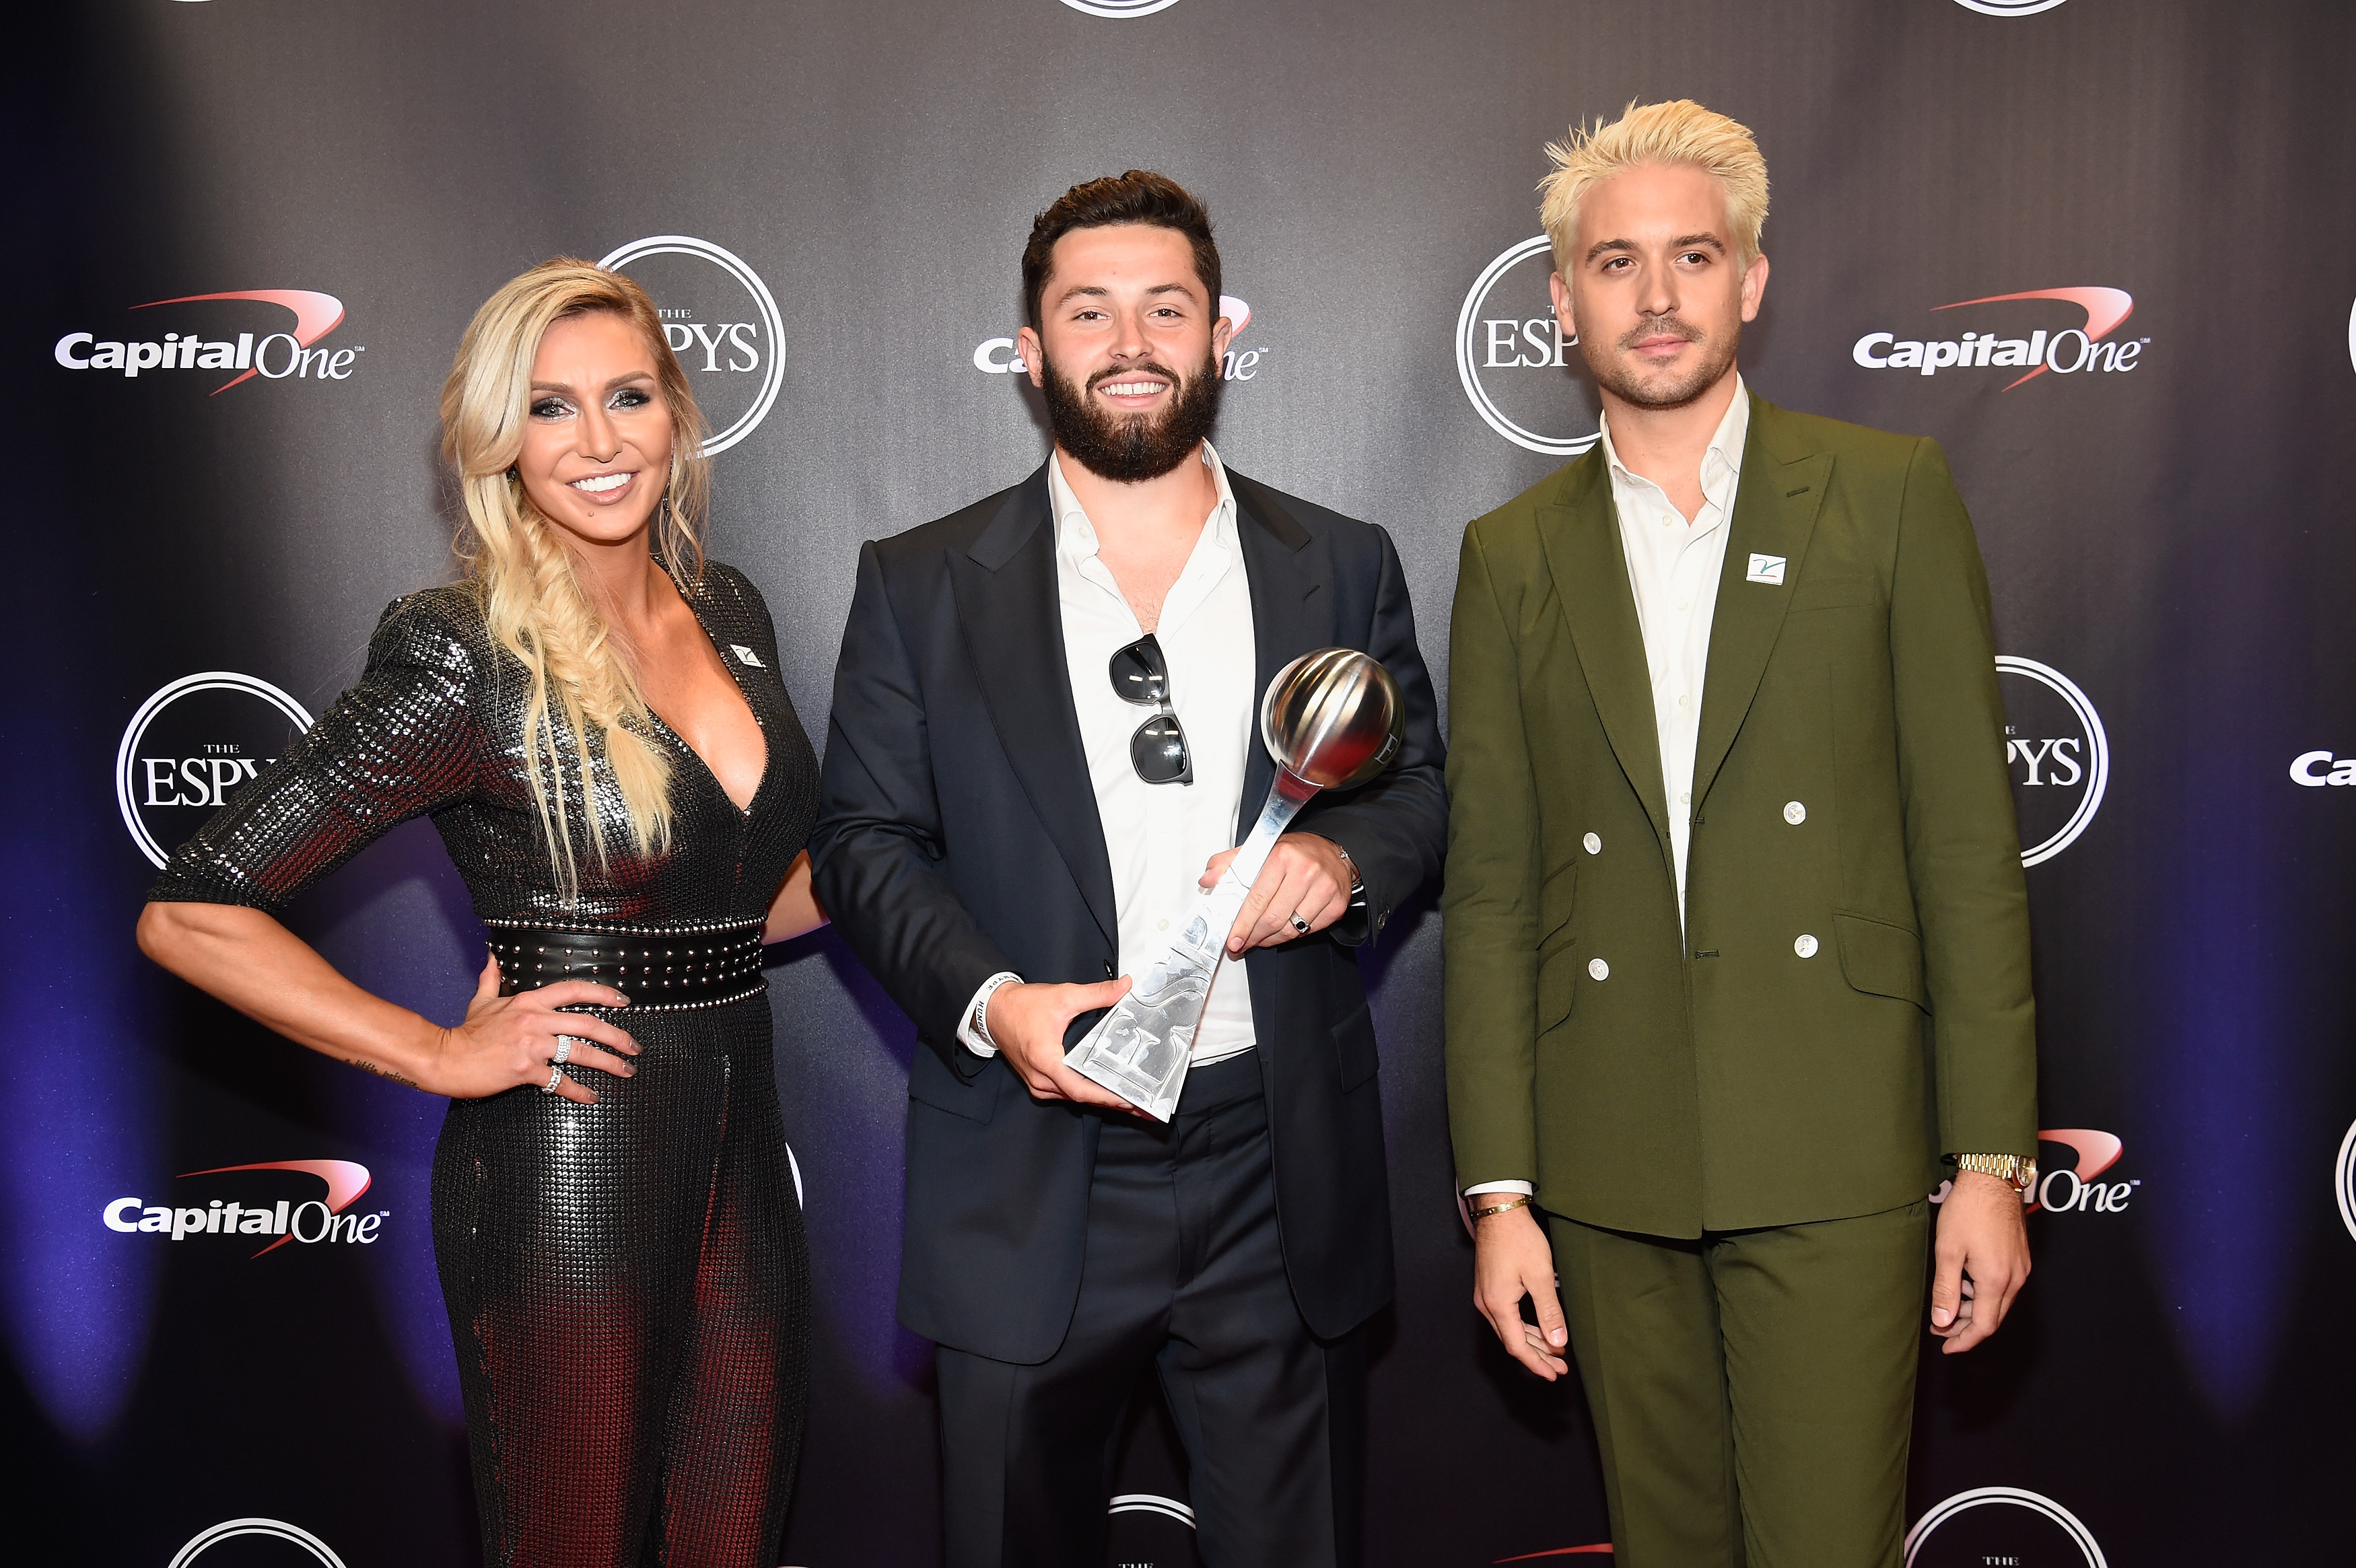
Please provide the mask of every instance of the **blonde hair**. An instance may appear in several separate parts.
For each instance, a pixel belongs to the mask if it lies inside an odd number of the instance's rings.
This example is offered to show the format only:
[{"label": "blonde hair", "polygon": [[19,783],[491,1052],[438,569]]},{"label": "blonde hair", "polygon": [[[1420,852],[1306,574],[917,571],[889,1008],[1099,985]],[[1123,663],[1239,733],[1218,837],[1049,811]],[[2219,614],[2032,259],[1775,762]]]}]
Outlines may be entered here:
[{"label": "blonde hair", "polygon": [[[542,263],[503,285],[477,310],[466,333],[440,400],[444,454],[457,471],[467,519],[455,549],[479,599],[491,637],[525,667],[530,685],[521,721],[525,768],[565,903],[578,896],[578,871],[565,824],[577,808],[603,868],[611,851],[594,800],[594,763],[604,757],[638,851],[659,852],[669,844],[670,759],[652,737],[650,717],[629,658],[597,607],[560,531],[537,512],[514,472],[530,417],[533,365],[545,332],[559,319],[610,312],[634,325],[648,341],[672,428],[668,485],[654,521],[654,546],[684,597],[701,581],[704,560],[699,538],[710,488],[701,418],[653,302],[638,283],[578,259],[560,257]],[[571,781],[560,731],[573,740]]]},{"label": "blonde hair", "polygon": [[1601,182],[1644,163],[1696,166],[1717,178],[1725,195],[1730,226],[1742,263],[1746,266],[1760,254],[1760,235],[1768,213],[1769,185],[1766,165],[1750,130],[1687,99],[1640,106],[1632,101],[1620,119],[1606,125],[1600,118],[1590,130],[1572,125],[1566,139],[1545,147],[1555,169],[1540,182],[1542,226],[1550,240],[1557,271],[1569,277],[1577,262],[1579,211],[1586,194]]}]

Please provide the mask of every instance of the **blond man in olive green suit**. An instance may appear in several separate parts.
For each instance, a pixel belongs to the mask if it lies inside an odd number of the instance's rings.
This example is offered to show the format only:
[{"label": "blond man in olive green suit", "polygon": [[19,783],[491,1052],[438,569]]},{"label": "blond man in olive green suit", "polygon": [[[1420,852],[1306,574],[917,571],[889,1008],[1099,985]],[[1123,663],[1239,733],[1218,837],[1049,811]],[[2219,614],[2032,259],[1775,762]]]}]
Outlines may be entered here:
[{"label": "blond man in olive green suit", "polygon": [[1765,169],[1748,131],[1697,104],[1652,104],[1558,148],[1546,197],[1558,316],[1596,375],[1605,418],[1598,447],[1467,529],[1454,609],[1445,931],[1449,1093],[1458,1173],[1476,1217],[1476,1302],[1516,1360],[1550,1380],[1575,1360],[1597,1425],[1619,1568],[1889,1568],[1901,1561],[1907,1445],[1927,1274],[1930,1330],[1957,1352],[1995,1332],[2029,1268],[2020,1199],[2035,1150],[2034,1036],[2025,892],[2003,749],[1985,574],[1971,525],[1936,444],[1780,410],[1742,387],[1735,349],[1764,292]]}]

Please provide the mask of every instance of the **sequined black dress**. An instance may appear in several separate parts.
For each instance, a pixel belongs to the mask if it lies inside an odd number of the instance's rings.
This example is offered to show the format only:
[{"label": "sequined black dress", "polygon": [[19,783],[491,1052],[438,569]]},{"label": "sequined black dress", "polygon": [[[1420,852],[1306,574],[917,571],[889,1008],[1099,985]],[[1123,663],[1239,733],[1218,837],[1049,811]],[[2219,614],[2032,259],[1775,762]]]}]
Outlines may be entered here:
[{"label": "sequined black dress", "polygon": [[[772,1076],[770,1007],[755,970],[741,997],[681,1009],[646,1005],[651,987],[614,1017],[643,1048],[634,1078],[579,1072],[601,1097],[590,1107],[530,1088],[449,1104],[432,1177],[434,1249],[456,1344],[488,1564],[774,1565],[802,1427],[809,1288],[805,1239]],[[766,735],[767,768],[749,810],[737,810],[693,751],[658,722],[672,758],[673,845],[659,859],[616,852],[605,869],[577,825],[578,901],[562,902],[526,775],[519,714],[529,689],[524,667],[492,645],[471,591],[464,585],[413,593],[389,607],[371,641],[365,676],[294,746],[175,854],[152,897],[247,905],[273,912],[399,822],[430,813],[490,933],[509,952],[551,930],[635,933],[654,944],[753,934],[815,818],[817,763],[778,673],[774,629],[761,597],[737,571],[713,562],[690,602]],[[629,842],[608,775],[596,795],[611,845]]]}]

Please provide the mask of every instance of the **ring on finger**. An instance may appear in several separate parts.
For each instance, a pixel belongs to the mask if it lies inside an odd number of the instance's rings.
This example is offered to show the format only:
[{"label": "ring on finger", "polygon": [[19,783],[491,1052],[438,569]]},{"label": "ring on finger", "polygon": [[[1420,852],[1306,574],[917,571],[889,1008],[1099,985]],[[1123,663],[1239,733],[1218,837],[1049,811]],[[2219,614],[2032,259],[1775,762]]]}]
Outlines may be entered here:
[{"label": "ring on finger", "polygon": [[1310,923],[1302,918],[1297,911],[1288,917],[1296,935],[1306,935],[1312,929]]},{"label": "ring on finger", "polygon": [[557,1039],[554,1053],[551,1060],[552,1066],[560,1066],[569,1061],[576,1041],[575,1038],[569,1035],[559,1035]]},{"label": "ring on finger", "polygon": [[552,1094],[556,1094],[560,1083],[566,1077],[562,1067],[552,1065],[550,1079],[542,1087],[542,1093]]}]

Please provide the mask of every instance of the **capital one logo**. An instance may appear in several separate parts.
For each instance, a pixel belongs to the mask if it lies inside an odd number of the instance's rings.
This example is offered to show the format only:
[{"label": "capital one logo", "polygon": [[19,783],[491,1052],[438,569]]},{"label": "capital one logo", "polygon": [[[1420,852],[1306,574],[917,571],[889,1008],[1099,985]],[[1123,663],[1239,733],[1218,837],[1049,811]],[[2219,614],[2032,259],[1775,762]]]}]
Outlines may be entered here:
[{"label": "capital one logo", "polygon": [[2014,17],[2036,14],[2051,10],[2063,4],[2065,0],[1955,0],[1956,4],[1980,14],[2002,17]]},{"label": "capital one logo", "polygon": [[723,452],[749,436],[774,405],[782,387],[784,351],[782,315],[772,293],[754,269],[729,251],[701,238],[661,234],[635,240],[610,252],[598,264],[631,276],[654,296],[669,346],[680,359],[712,432],[703,447],[708,455]]},{"label": "capital one logo", "polygon": [[241,788],[283,754],[287,742],[311,727],[312,717],[294,697],[269,682],[236,672],[210,671],[186,676],[159,688],[136,709],[119,743],[114,773],[119,809],[135,845],[157,867]]},{"label": "capital one logo", "polygon": [[[276,1541],[295,1549],[295,1552],[277,1553],[269,1557],[270,1562],[301,1562],[305,1558],[326,1568],[346,1568],[342,1559],[317,1536],[295,1525],[272,1519],[254,1517],[231,1520],[209,1527],[187,1541],[170,1561],[166,1568],[192,1568],[208,1551],[222,1542],[241,1538]],[[232,1553],[241,1564],[256,1561],[253,1556]]]},{"label": "capital one logo", "polygon": [[[153,321],[153,330],[177,324],[148,339],[126,329],[121,338],[102,338],[91,331],[69,332],[53,345],[53,360],[67,370],[114,373],[129,379],[183,371],[235,372],[212,389],[213,396],[252,379],[345,380],[351,376],[366,347],[315,347],[344,322],[346,311],[337,296],[307,290],[263,289],[222,292],[164,299],[129,307],[140,311],[167,306],[214,306],[209,310],[183,310]],[[291,326],[274,314],[279,309],[293,315]],[[275,308],[258,314],[250,307],[257,304]]]},{"label": "capital one logo", "polygon": [[2139,1179],[2105,1182],[2096,1179],[2116,1164],[2124,1151],[2123,1141],[2114,1134],[2094,1129],[2041,1129],[2037,1136],[2039,1142],[2064,1145],[2077,1153],[2075,1167],[2043,1170],[2035,1189],[2024,1195],[2027,1211],[2054,1213],[2118,1213],[2126,1211]]},{"label": "capital one logo", "polygon": [[2293,760],[2288,769],[2292,782],[2306,787],[2356,786],[2356,757],[2337,758],[2331,750],[2316,750],[2302,753]]},{"label": "capital one logo", "polygon": [[[1252,306],[1243,298],[1223,293],[1219,298],[1220,315],[1230,323],[1229,347],[1222,359],[1221,379],[1227,381],[1247,381],[1256,378],[1269,349],[1265,346],[1243,347],[1241,336],[1253,318]],[[976,369],[993,376],[1028,373],[1013,337],[1001,336],[983,340],[973,351],[972,362]]]},{"label": "capital one logo", "polygon": [[198,1236],[267,1238],[251,1258],[257,1259],[291,1243],[372,1245],[391,1211],[354,1213],[349,1209],[371,1186],[370,1172],[357,1162],[330,1159],[302,1159],[252,1163],[184,1173],[177,1180],[261,1172],[292,1173],[321,1181],[326,1192],[296,1200],[282,1178],[254,1179],[230,1185],[238,1196],[198,1203],[170,1201],[150,1204],[137,1195],[116,1198],[103,1206],[100,1218],[109,1230],[124,1234],[155,1234],[177,1243]]},{"label": "capital one logo", "polygon": [[[2036,290],[1977,298],[1933,308],[1942,311],[2026,302],[2059,302],[2083,313],[2083,322],[2054,330],[2044,325],[2016,337],[2002,330],[1965,330],[1958,340],[1901,338],[1891,331],[1875,331],[1859,337],[1851,349],[1854,363],[1868,369],[1911,371],[1929,378],[1943,369],[2019,369],[2023,372],[2000,389],[2008,390],[2051,372],[2061,376],[2132,372],[2150,338],[2108,341],[2109,335],[2134,312],[2134,298],[2126,291],[2105,287],[2070,287]],[[2018,331],[2020,322],[2001,323],[2007,330]]]},{"label": "capital one logo", "polygon": [[2106,734],[2094,704],[2072,680],[2048,665],[2024,657],[1997,655],[1996,661],[2005,709],[2006,761],[2011,778],[2023,847],[2023,867],[2033,867],[2060,854],[2083,833],[2100,806],[2106,788],[2110,762]]},{"label": "capital one logo", "polygon": [[1475,411],[1494,432],[1527,450],[1558,457],[1582,454],[1601,438],[1594,400],[1574,375],[1566,351],[1576,343],[1560,333],[1547,286],[1552,271],[1550,243],[1542,233],[1511,246],[1484,267],[1465,296],[1455,329],[1455,354],[1460,380]]},{"label": "capital one logo", "polygon": [[1958,1493],[1928,1509],[1907,1533],[1904,1543],[1906,1568],[1979,1568],[1991,1564],[2010,1568],[2058,1568],[2074,1555],[2088,1568],[2108,1568],[2100,1546],[2086,1526],[2061,1504],[2034,1491],[1993,1485]]},{"label": "capital one logo", "polygon": [[1090,16],[1109,18],[1130,18],[1157,13],[1175,4],[1178,0],[1062,0],[1066,5]]}]

